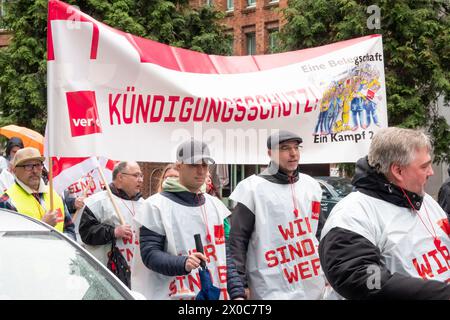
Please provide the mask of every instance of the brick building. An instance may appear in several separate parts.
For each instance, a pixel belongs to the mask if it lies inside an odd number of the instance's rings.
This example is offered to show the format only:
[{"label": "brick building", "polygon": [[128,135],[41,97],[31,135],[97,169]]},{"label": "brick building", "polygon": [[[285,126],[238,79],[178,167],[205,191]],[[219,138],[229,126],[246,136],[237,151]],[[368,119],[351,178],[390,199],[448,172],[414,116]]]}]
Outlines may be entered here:
[{"label": "brick building", "polygon": [[283,22],[280,10],[287,7],[287,0],[190,0],[190,6],[197,7],[207,4],[215,6],[216,10],[225,12],[225,17],[223,23],[229,28],[229,32],[233,34],[233,55],[255,55],[271,53],[276,45],[279,30]]},{"label": "brick building", "polygon": [[3,30],[0,30],[0,48],[4,47],[8,45],[10,40],[12,36],[10,32],[7,32]]}]

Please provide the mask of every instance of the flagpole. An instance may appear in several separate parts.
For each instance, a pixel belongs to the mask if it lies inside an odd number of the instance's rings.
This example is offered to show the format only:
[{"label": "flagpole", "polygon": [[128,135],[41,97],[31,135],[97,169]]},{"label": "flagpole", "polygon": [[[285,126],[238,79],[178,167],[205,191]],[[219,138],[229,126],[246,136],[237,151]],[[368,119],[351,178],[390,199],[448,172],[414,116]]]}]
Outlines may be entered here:
[{"label": "flagpole", "polygon": [[51,157],[49,157],[49,183],[50,201],[50,211],[53,211],[54,209],[54,205],[53,188],[53,166],[52,162],[53,162]]},{"label": "flagpole", "polygon": [[[51,150],[52,142],[50,138],[50,128],[53,123],[52,114],[51,110],[50,105],[52,105],[52,101],[51,86],[53,85],[52,72],[49,72],[49,58],[48,54],[49,50],[48,47],[49,35],[50,31],[47,25],[48,30],[47,31],[47,123],[45,135],[48,135],[47,140],[47,154],[49,166],[49,181],[50,203],[50,211],[54,210],[53,184],[53,167],[52,154]],[[50,5],[50,0],[48,2],[47,21],[49,21],[50,11],[51,10]]]},{"label": "flagpole", "polygon": [[115,201],[109,186],[105,178],[102,168],[99,166],[98,165],[97,169],[99,172],[102,180],[105,185],[107,191],[114,208],[119,219],[121,224],[125,226],[125,222],[123,216],[122,216],[118,207]]}]

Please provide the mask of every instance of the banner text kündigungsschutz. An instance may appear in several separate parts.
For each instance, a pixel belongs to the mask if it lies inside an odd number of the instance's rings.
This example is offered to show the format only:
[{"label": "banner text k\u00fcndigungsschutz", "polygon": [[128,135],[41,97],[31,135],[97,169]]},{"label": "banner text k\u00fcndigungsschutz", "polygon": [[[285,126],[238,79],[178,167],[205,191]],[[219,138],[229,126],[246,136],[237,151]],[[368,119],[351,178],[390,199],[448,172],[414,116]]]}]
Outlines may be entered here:
[{"label": "banner text k\u00fcndigungsschutz", "polygon": [[109,93],[108,98],[110,125],[168,122],[168,123],[177,122],[183,123],[190,122],[236,122],[262,120],[286,117],[311,112],[317,108],[319,99],[311,88],[302,88],[286,92],[250,95],[232,98],[179,96],[174,95],[142,94],[135,92],[135,87],[129,86],[125,93]]}]

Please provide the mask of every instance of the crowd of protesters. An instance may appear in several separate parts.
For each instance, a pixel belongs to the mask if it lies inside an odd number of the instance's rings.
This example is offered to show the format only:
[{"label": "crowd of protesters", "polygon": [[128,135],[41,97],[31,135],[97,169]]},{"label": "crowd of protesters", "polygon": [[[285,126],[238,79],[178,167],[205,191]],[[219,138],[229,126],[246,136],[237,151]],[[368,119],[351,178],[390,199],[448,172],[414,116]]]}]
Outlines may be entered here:
[{"label": "crowd of protesters", "polygon": [[[354,191],[336,205],[326,221],[321,213],[322,189],[314,178],[299,172],[298,167],[301,158],[302,138],[291,132],[281,130],[267,138],[267,153],[270,161],[266,169],[241,181],[230,196],[234,208],[227,208],[221,200],[220,193],[212,181],[209,169],[215,162],[205,142],[190,139],[179,145],[175,155],[176,163],[167,165],[162,172],[156,193],[145,200],[141,196],[144,176],[137,162],[119,162],[113,167],[112,182],[105,189],[93,195],[64,200],[54,192],[54,205],[50,211],[48,187],[43,180],[44,160],[37,149],[23,146],[21,139],[13,138],[8,141],[5,156],[0,162],[4,174],[0,206],[41,220],[78,241],[102,263],[109,267],[109,257],[115,246],[121,251],[128,277],[117,277],[129,287],[150,299],[249,299],[253,300],[348,299],[450,299],[450,263],[449,182],[444,183],[439,193],[439,203],[425,192],[426,181],[433,175],[430,138],[421,131],[394,127],[381,130],[374,136],[367,156],[358,160],[353,181]],[[82,214],[77,221],[80,239],[76,239],[75,228],[71,214]],[[205,290],[205,273],[209,285],[217,291]]]}]

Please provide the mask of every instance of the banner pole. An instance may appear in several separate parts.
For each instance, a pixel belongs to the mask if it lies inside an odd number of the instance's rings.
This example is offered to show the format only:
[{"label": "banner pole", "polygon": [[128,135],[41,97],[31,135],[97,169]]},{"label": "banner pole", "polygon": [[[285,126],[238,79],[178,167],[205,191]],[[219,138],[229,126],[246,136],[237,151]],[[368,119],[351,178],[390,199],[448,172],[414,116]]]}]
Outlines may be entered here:
[{"label": "banner pole", "polygon": [[49,157],[49,184],[50,202],[50,211],[52,211],[54,210],[54,206],[53,187],[53,162],[51,157]]},{"label": "banner pole", "polygon": [[103,171],[99,165],[97,168],[97,169],[99,172],[102,180],[105,185],[107,191],[114,208],[119,219],[121,223],[121,225],[125,225],[125,222],[123,216],[122,216],[118,207],[113,197],[112,193],[108,184],[104,176]]}]

